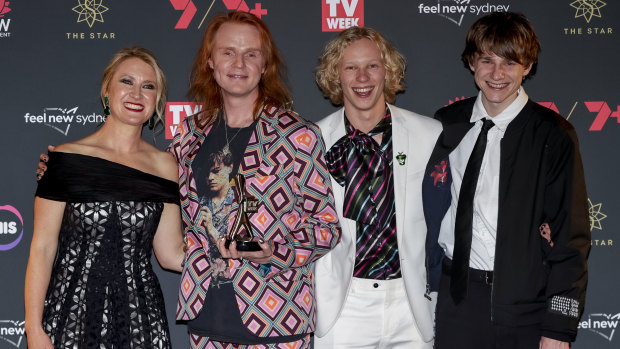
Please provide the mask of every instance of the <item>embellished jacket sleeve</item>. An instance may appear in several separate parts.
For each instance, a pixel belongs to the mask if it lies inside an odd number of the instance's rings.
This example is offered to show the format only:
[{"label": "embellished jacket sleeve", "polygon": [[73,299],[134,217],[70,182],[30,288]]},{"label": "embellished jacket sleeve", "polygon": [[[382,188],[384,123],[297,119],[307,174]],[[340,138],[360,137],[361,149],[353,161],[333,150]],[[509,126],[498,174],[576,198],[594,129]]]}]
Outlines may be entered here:
[{"label": "embellished jacket sleeve", "polygon": [[543,336],[564,341],[574,340],[579,318],[583,313],[588,275],[587,266],[587,259],[590,249],[591,236],[590,232],[586,189],[582,163],[575,131],[571,126],[566,124],[564,132],[555,142],[547,144],[549,158],[544,207],[544,217],[551,231],[550,239],[553,243],[546,260],[549,273],[546,291],[547,299],[547,309],[542,328]]}]

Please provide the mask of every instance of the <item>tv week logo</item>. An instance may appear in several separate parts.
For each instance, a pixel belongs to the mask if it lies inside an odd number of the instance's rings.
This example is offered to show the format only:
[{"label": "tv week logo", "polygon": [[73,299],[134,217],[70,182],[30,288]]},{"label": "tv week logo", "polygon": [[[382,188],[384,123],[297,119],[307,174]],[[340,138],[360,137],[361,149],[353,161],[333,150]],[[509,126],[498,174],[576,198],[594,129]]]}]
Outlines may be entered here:
[{"label": "tv week logo", "polygon": [[177,128],[181,121],[187,117],[195,114],[202,110],[202,107],[196,103],[192,102],[167,102],[165,110],[165,139],[173,139],[176,132]]},{"label": "tv week logo", "polygon": [[341,31],[353,26],[364,27],[364,0],[323,0],[322,5],[322,31],[324,32]]}]

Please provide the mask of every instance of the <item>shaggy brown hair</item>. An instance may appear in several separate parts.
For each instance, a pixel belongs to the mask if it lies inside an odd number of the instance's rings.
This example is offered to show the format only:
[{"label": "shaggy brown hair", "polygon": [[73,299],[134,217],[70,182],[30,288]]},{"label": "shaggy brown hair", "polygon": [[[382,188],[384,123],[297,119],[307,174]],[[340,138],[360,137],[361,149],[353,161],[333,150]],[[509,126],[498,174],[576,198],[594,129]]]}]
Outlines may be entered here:
[{"label": "shaggy brown hair", "polygon": [[524,15],[519,13],[507,12],[495,12],[480,18],[473,24],[468,33],[466,39],[466,45],[461,57],[463,62],[468,70],[473,64],[477,54],[493,53],[499,56],[518,63],[527,68],[532,63],[532,67],[527,77],[531,77],[535,74],[538,61],[538,57],[541,47],[535,32],[531,24]]}]

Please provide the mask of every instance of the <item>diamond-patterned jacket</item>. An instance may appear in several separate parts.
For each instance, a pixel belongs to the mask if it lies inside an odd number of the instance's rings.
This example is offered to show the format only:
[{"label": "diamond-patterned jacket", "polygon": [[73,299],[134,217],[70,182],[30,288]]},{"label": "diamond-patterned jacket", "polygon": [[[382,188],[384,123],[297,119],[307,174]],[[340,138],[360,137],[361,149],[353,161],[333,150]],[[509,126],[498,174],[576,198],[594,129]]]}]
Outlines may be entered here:
[{"label": "diamond-patterned jacket", "polygon": [[[251,136],[239,169],[246,178],[246,192],[259,200],[259,211],[250,215],[250,221],[255,234],[270,242],[273,252],[270,271],[265,274],[258,264],[245,260],[228,260],[232,275],[236,297],[242,321],[250,333],[263,337],[308,333],[314,331],[315,309],[313,282],[313,262],[334,247],[340,239],[341,230],[335,208],[330,178],[324,162],[325,147],[318,128],[291,111],[273,108],[263,111]],[[205,252],[210,242],[206,234],[191,165],[210,129],[200,130],[193,117],[188,117],[180,125],[169,150],[175,157],[179,165],[179,184],[183,224],[188,243],[177,307],[177,320],[187,320],[195,318],[201,310],[211,280],[212,268]],[[231,211],[230,230],[237,208],[236,203]]]}]

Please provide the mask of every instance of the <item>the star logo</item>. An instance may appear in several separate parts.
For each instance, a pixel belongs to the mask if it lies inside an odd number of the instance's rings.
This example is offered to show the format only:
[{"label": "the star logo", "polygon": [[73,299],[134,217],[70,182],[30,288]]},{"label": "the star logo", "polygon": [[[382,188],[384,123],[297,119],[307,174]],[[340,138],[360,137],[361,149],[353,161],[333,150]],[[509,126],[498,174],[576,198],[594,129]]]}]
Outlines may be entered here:
[{"label": "the star logo", "polygon": [[78,0],[78,5],[72,8],[74,12],[78,13],[78,18],[77,23],[85,22],[92,28],[94,22],[104,22],[102,14],[108,11],[108,7],[102,5],[102,0]]},{"label": "the star logo", "polygon": [[588,24],[592,18],[592,17],[596,17],[601,18],[601,14],[600,9],[606,5],[606,3],[602,1],[598,0],[576,0],[571,3],[570,6],[576,9],[575,18],[584,17]]},{"label": "the star logo", "polygon": [[602,230],[602,228],[601,221],[607,217],[607,215],[601,212],[602,204],[603,203],[599,203],[595,205],[593,204],[592,203],[590,199],[588,199],[589,212],[590,228],[591,230],[595,229]]}]

